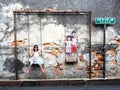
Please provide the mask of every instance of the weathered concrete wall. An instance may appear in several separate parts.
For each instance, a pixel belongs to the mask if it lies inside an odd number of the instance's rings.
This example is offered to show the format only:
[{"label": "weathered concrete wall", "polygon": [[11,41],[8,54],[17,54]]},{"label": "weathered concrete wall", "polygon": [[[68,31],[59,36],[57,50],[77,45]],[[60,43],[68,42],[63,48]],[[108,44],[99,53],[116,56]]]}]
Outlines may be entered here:
[{"label": "weathered concrete wall", "polygon": [[[67,1],[69,0],[35,0],[37,1],[29,0],[0,0],[1,2],[0,6],[1,10],[0,17],[1,21],[0,22],[4,22],[6,21],[5,18],[5,9],[9,8],[10,9],[12,10],[16,8],[20,9],[21,8],[38,9],[43,9],[56,7],[56,9],[60,10],[64,10],[73,9],[71,10],[75,11],[77,10],[82,11],[80,10],[85,11],[83,10],[88,11],[92,11],[92,20],[94,24],[94,21],[95,17],[116,17],[117,22],[118,23],[113,26],[115,30],[119,35],[120,33],[119,29],[120,25],[119,27],[120,19],[119,21],[120,9],[119,11],[120,5],[120,1],[118,0],[73,0],[75,1],[71,0]],[[7,16],[12,17],[11,15],[13,13],[9,13],[10,15]],[[93,31],[95,29],[96,31],[96,28],[93,27]],[[12,27],[12,26],[13,25],[9,26]],[[19,5],[14,5],[17,4]]]},{"label": "weathered concrete wall", "polygon": [[70,8],[73,10],[79,10],[92,11],[93,15],[93,17],[97,17],[95,16],[99,17],[104,16],[102,17],[107,16],[114,16],[119,15],[119,7],[120,3],[119,5],[120,1],[118,0],[73,0],[75,1],[71,0],[67,1],[69,0],[35,0],[37,1],[29,0],[0,0],[1,1],[1,5],[0,8],[4,7],[2,6],[8,6],[6,5],[18,3],[24,6],[22,7],[24,8],[29,7],[31,9],[42,9],[56,7],[58,9],[68,10]]},{"label": "weathered concrete wall", "polygon": [[7,5],[17,3],[21,3],[19,4],[23,5],[23,7],[29,6],[29,8],[34,9],[42,9],[56,7],[57,9],[61,9],[66,10],[70,8],[73,10],[87,10],[92,11],[94,16],[111,16],[116,14],[114,13],[118,13],[115,11],[119,11],[119,5],[120,1],[118,0],[73,0],[75,1],[71,0],[67,1],[69,0],[35,0],[37,1],[29,0],[0,0],[1,2],[1,8],[5,5]]},{"label": "weathered concrete wall", "polygon": [[[120,44],[120,31],[119,29],[120,27],[119,22],[120,24],[120,17],[119,19],[120,13],[120,0],[0,0],[0,36],[1,34],[0,41],[0,46],[7,46],[8,42],[10,42],[14,41],[13,18],[13,11],[16,9],[21,9],[25,8],[32,9],[38,9],[42,10],[44,9],[55,8],[58,10],[67,10],[71,9],[74,11],[91,11],[92,13],[92,35],[91,40],[92,38],[92,44],[103,44],[103,25],[95,25],[94,23],[95,17],[116,17],[116,24],[114,25],[108,25],[106,29],[106,43],[109,44],[116,44],[117,41],[112,39],[118,39]],[[3,53],[1,53],[0,67],[2,67],[0,70],[0,71],[4,71],[6,72],[3,72],[0,74],[1,78],[9,78],[7,77],[15,78],[14,70],[12,68],[15,67],[11,64],[8,63],[13,63],[14,61],[13,57],[14,59],[13,49],[11,48],[7,48],[5,51],[1,49],[1,52],[9,53],[6,51],[11,51],[9,52],[13,55],[9,56],[12,59],[8,59],[8,56],[3,55]],[[119,61],[120,61],[119,55],[120,57],[119,53],[120,51],[118,47],[114,50],[118,53],[116,53],[112,50],[108,50],[107,52],[106,61],[108,61],[107,64],[108,65],[106,70],[110,72],[107,72],[108,76],[119,77],[120,73],[116,74],[118,75],[113,75],[120,70],[118,66],[120,65]],[[65,72],[62,78],[65,77],[71,77],[84,78],[88,77],[87,70],[87,68],[83,68],[83,67],[88,65],[89,67],[88,63],[80,61],[77,65],[66,65],[63,71],[61,72]],[[31,24],[32,25],[29,27],[31,31],[35,29],[37,30],[35,32],[33,32],[38,34],[38,36],[30,37],[31,39],[31,43],[35,43],[33,41],[37,40],[37,39],[33,37],[40,37],[37,31],[39,32],[39,27],[40,29],[39,22],[40,24],[38,15],[34,17],[38,18],[36,21],[32,16],[30,20],[29,20]],[[19,39],[24,39],[24,36],[27,37],[27,29],[28,27],[27,26],[23,27],[18,23],[18,28],[19,33],[17,37]],[[18,57],[22,57],[27,56],[25,59],[27,58],[28,60],[27,52],[24,50],[27,50],[27,48],[20,48],[19,52]],[[59,30],[64,28],[63,22],[63,19],[59,19],[62,17],[56,17],[58,18],[54,18],[54,19],[52,22],[61,22],[61,25],[57,24],[60,26],[63,25],[62,27],[58,27],[58,25],[57,28]],[[51,28],[51,30],[55,28],[53,27],[51,27],[50,19],[46,19],[45,23],[48,25],[44,26],[44,24],[42,27],[46,27],[46,29],[42,31],[44,31]],[[25,16],[20,16],[19,15],[18,20],[23,23],[27,17]],[[97,71],[93,70],[94,72],[90,75],[97,76],[95,73],[101,75],[97,75],[101,77],[102,75],[99,71],[95,72]],[[81,27],[83,30],[87,30],[86,27],[85,25],[85,27],[81,25],[82,26],[78,26],[79,30]],[[86,56],[86,54],[83,55],[84,59],[88,59],[88,52]],[[97,53],[92,51],[93,57],[91,56],[92,59],[95,59],[94,55]],[[78,32],[78,36],[79,35],[82,37],[81,33],[83,33],[83,31],[82,30]],[[52,67],[52,70],[49,67],[47,70],[48,72],[53,71],[54,70]],[[74,23],[69,22],[67,28],[69,29],[68,27]],[[23,76],[24,78],[23,73],[25,72],[19,72],[22,78]],[[112,62],[116,60],[118,60],[118,64]],[[12,69],[6,71],[4,69],[6,69],[6,67]],[[92,60],[92,63],[94,67],[95,65],[94,60]],[[85,36],[85,35],[88,36],[88,34],[86,33],[82,35]],[[44,37],[47,34],[46,33],[46,32],[43,32],[43,34],[45,33]],[[44,19],[43,17],[43,21],[41,18],[40,20],[44,22]],[[53,74],[53,78],[57,78],[54,76]],[[56,26],[56,25],[55,23],[53,26]],[[22,38],[21,36],[24,34],[24,35]],[[49,55],[47,55],[47,60]],[[31,36],[32,36],[33,33],[31,33]],[[113,63],[112,67],[111,64],[111,63]],[[69,17],[68,20],[69,21],[70,21]],[[70,31],[68,30],[68,32],[72,32]],[[43,39],[47,40],[45,39],[43,36]],[[41,42],[35,41],[39,43]],[[56,74],[60,74],[62,73],[58,73]],[[86,77],[82,77],[85,76],[86,74]],[[78,23],[81,24],[81,22]],[[64,39],[63,36],[62,39]],[[118,45],[119,46],[120,45],[119,43]],[[81,64],[82,62],[83,66]],[[48,73],[48,77],[49,75],[49,73]],[[57,79],[59,77],[58,75]],[[36,22],[35,24],[33,23]],[[48,34],[50,33],[49,31]],[[58,32],[56,33],[59,34]],[[110,56],[113,55],[112,57]]]}]

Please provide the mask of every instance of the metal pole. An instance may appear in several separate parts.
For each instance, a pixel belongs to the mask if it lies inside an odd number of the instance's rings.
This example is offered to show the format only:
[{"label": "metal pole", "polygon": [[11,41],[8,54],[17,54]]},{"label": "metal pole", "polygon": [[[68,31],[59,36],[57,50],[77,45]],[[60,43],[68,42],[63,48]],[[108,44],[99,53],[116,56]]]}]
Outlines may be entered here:
[{"label": "metal pole", "polygon": [[16,26],[16,12],[14,12],[14,35],[15,45],[14,49],[15,61],[15,68],[16,80],[18,79],[18,66],[17,53],[17,44],[16,39],[17,41],[16,33],[17,35]]},{"label": "metal pole", "polygon": [[104,31],[103,40],[103,47],[104,45],[103,50],[103,54],[104,52],[103,57],[103,78],[105,78],[105,67],[106,61],[105,63],[106,59],[105,61],[106,57],[105,59],[106,54],[105,56],[106,52],[106,24],[104,24],[104,29],[103,33]]},{"label": "metal pole", "polygon": [[92,12],[89,13],[90,18],[89,16],[90,20],[89,19],[90,23],[89,26],[90,24],[89,28],[90,32],[89,37],[90,41],[89,48],[89,55],[90,59],[89,64],[89,77],[91,80],[91,36],[92,24]]}]

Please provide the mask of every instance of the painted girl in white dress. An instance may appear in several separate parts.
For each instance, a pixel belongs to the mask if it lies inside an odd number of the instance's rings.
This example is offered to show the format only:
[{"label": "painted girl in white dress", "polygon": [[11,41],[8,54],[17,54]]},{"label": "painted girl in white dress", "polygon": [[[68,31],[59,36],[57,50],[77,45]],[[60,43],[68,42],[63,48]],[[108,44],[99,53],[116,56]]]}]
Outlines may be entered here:
[{"label": "painted girl in white dress", "polygon": [[72,55],[73,56],[77,57],[77,36],[75,31],[72,31],[72,45],[71,49]]},{"label": "painted girl in white dress", "polygon": [[41,70],[43,74],[45,71],[44,66],[44,62],[41,56],[40,57],[41,53],[39,51],[38,45],[34,45],[33,50],[34,51],[30,53],[30,57],[31,56],[29,60],[30,64],[30,65],[37,64],[41,67]]}]

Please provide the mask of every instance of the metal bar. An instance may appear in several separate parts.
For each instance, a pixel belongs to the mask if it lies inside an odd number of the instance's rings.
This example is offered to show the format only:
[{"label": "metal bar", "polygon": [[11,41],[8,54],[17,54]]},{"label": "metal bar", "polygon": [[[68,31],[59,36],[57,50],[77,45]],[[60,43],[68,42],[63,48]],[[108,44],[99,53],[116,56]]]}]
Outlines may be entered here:
[{"label": "metal bar", "polygon": [[92,11],[72,11],[60,10],[55,11],[49,10],[34,10],[28,9],[25,9],[21,10],[16,10],[13,12],[20,13],[90,13]]},{"label": "metal bar", "polygon": [[92,12],[89,13],[90,17],[90,26],[89,24],[90,33],[89,37],[90,39],[89,52],[90,61],[89,62],[89,77],[91,80],[91,36],[92,24]]},{"label": "metal bar", "polygon": [[105,67],[106,61],[105,63],[106,59],[105,61],[106,57],[105,59],[106,54],[105,56],[106,50],[106,24],[104,24],[104,32],[103,30],[104,33],[103,38],[104,36],[103,41],[103,47],[104,45],[103,50],[103,54],[104,52],[103,57],[103,78],[105,78]]},{"label": "metal bar", "polygon": [[[70,15],[77,15],[75,14],[81,15],[86,14],[88,13],[80,13],[82,12],[76,13],[74,13],[70,12],[72,13],[66,12],[61,12],[57,13],[59,12],[55,13],[49,12],[50,13],[45,12],[47,13],[42,13],[44,15],[59,15],[60,14],[61,15],[65,13],[67,16],[67,14]],[[27,12],[24,12],[27,13],[28,13],[31,15],[35,15],[39,13],[41,13],[41,12],[34,13],[30,12],[31,13]],[[17,15],[24,15],[24,13],[17,13]]]},{"label": "metal bar", "polygon": [[[65,43],[66,41],[66,17],[65,13],[63,14],[64,18],[64,22],[63,22],[65,29],[64,33]],[[65,62],[67,62],[66,57],[66,44],[64,45],[65,49],[64,48],[65,55]]]},{"label": "metal bar", "polygon": [[[78,31],[78,27],[77,26],[79,22],[79,18],[77,14],[77,21],[76,21],[77,23],[76,28],[75,26],[77,33]],[[77,63],[78,61],[78,54],[79,56],[78,52],[79,54],[78,49],[78,36],[77,39]]]},{"label": "metal bar", "polygon": [[15,61],[15,65],[16,63],[15,68],[15,72],[16,76],[15,77],[17,81],[18,78],[18,66],[17,53],[17,44],[16,39],[17,41],[16,33],[17,35],[16,26],[16,12],[14,12],[14,35],[15,45],[14,49]]}]

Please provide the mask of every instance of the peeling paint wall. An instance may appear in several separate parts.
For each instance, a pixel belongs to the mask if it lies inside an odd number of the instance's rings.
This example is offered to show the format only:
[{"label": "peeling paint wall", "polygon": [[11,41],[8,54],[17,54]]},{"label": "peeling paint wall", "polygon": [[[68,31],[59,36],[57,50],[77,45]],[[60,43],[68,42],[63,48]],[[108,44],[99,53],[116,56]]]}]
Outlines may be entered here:
[{"label": "peeling paint wall", "polygon": [[[1,51],[0,56],[1,58],[0,62],[0,67],[2,67],[0,70],[2,73],[0,74],[0,78],[9,79],[15,79],[15,65],[11,64],[14,63],[14,49],[12,45],[14,46],[14,32],[13,28],[14,26],[13,22],[14,20],[13,15],[13,11],[17,9],[22,10],[25,8],[30,9],[37,9],[44,10],[52,8],[52,9],[63,10],[68,10],[70,9],[74,11],[91,11],[92,13],[92,27],[91,38],[92,42],[91,61],[92,62],[91,67],[92,73],[91,71],[91,76],[97,78],[102,78],[102,74],[103,66],[101,66],[103,63],[103,46],[104,39],[103,34],[104,36],[103,29],[104,31],[103,25],[95,25],[94,21],[96,16],[97,17],[116,17],[116,24],[112,25],[107,25],[106,32],[106,45],[107,43],[106,52],[106,77],[109,78],[118,78],[120,74],[119,72],[120,66],[120,57],[119,53],[120,41],[120,32],[119,28],[120,28],[119,22],[120,22],[119,18],[120,12],[119,7],[120,9],[120,1],[118,0],[34,0],[0,0],[0,49]],[[88,16],[82,17],[76,15],[75,17],[73,16],[68,16],[64,18],[63,18],[62,14],[61,16],[53,16],[55,17],[48,15],[49,16],[30,15],[25,14],[23,15],[17,15],[17,40],[24,40],[19,43],[26,45],[30,45],[30,48],[21,46],[18,49],[19,69],[18,67],[19,73],[19,77],[22,78],[27,78],[24,75],[26,69],[25,66],[29,57],[28,52],[29,54],[29,49],[32,50],[32,46],[36,43],[40,46],[39,48],[43,50],[43,56],[46,60],[50,58],[47,57],[55,58],[48,54],[50,53],[45,53],[44,49],[42,45],[46,43],[56,42],[56,44],[58,44],[64,47],[63,51],[65,51],[65,44],[63,43],[65,38],[65,36],[69,35],[76,28],[81,31],[77,31],[77,35],[79,35],[79,43],[78,41],[79,48],[78,48],[80,53],[78,53],[79,57],[81,57],[77,60],[82,60],[84,61],[79,61],[76,65],[72,64],[73,65],[65,65],[64,70],[60,72],[54,71],[56,72],[49,72],[55,70],[52,68],[48,68],[46,72],[48,72],[46,78],[72,78],[70,77],[77,78],[87,78],[89,77],[87,71],[87,66],[89,66],[89,53],[82,53],[81,55],[81,51],[84,50],[87,45],[89,45],[89,37],[88,37],[90,34],[88,30],[89,30],[85,23],[89,20]],[[62,59],[62,64],[64,64],[63,56],[65,60],[65,53],[60,55]],[[39,75],[38,77],[33,73],[33,75],[27,77],[31,78],[35,75],[36,77],[33,78],[39,78]],[[49,76],[52,75],[48,73],[53,73],[53,76]],[[80,22],[84,22],[83,26]],[[28,42],[28,38],[29,36],[29,40]],[[102,64],[98,64],[98,62],[100,63]],[[68,69],[71,68],[71,70]]]}]

